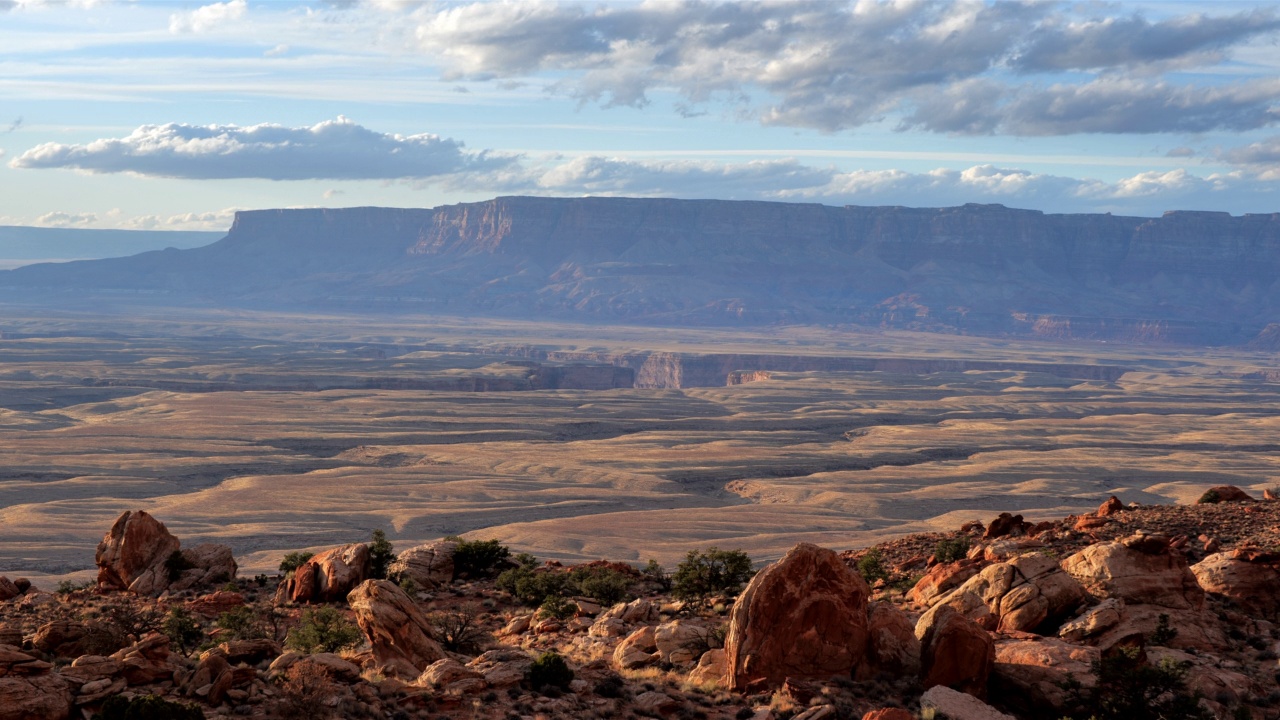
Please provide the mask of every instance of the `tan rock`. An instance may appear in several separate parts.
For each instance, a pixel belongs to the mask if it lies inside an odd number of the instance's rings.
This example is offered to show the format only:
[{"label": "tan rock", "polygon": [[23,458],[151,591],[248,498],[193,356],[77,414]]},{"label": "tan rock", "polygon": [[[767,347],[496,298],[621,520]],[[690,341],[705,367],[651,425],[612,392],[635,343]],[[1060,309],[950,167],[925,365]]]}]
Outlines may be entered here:
[{"label": "tan rock", "polygon": [[945,686],[940,685],[928,689],[922,696],[920,701],[922,708],[931,710],[951,720],[1018,720],[1014,717],[1002,713],[971,695],[959,692]]},{"label": "tan rock", "polygon": [[1210,555],[1190,568],[1199,584],[1207,593],[1236,601],[1247,611],[1267,617],[1275,617],[1280,610],[1280,568],[1269,562],[1250,562],[1244,553],[1223,552]]},{"label": "tan rock", "polygon": [[758,573],[736,601],[731,612],[726,648],[729,686],[736,690],[776,687],[787,679],[827,679],[835,675],[848,677],[863,659],[867,642],[867,599],[870,591],[863,579],[830,550],[802,542],[781,559]]},{"label": "tan rock", "polygon": [[627,634],[626,630],[627,626],[622,620],[616,618],[600,617],[588,629],[588,636],[595,638],[623,637]]},{"label": "tan rock", "polygon": [[996,641],[995,663],[990,681],[991,692],[1006,706],[1029,714],[1062,708],[1067,697],[1062,683],[1073,678],[1087,685],[1092,683],[1091,663],[1099,659],[1100,653],[1096,648],[1084,647],[1049,638],[1003,638]]},{"label": "tan rock", "polygon": [[430,624],[414,602],[403,590],[393,583],[383,580],[368,580],[353,590],[348,597],[349,604],[355,612],[357,623],[369,639],[375,659],[385,664],[392,660],[403,660],[420,672],[431,664],[445,657],[444,651],[432,637]]},{"label": "tan rock", "polygon": [[1168,549],[1168,540],[1153,536],[1135,535],[1120,541],[1094,544],[1062,561],[1062,568],[1079,582],[1091,594],[1100,598],[1120,598],[1129,603],[1147,603],[1175,609],[1198,609],[1204,606],[1205,596],[1182,554]]},{"label": "tan rock", "polygon": [[683,620],[677,620],[657,626],[654,630],[655,645],[662,661],[677,666],[689,665],[698,659],[706,647],[710,628]]},{"label": "tan rock", "polygon": [[603,613],[597,620],[614,619],[619,620],[625,624],[630,624],[656,622],[659,618],[659,607],[642,597],[628,603],[619,603]]},{"label": "tan rock", "polygon": [[942,685],[982,698],[986,697],[987,683],[995,658],[994,641],[990,634],[971,620],[945,604],[941,604],[920,619],[914,633],[921,642],[922,681],[925,688]]},{"label": "tan rock", "polygon": [[680,707],[680,701],[664,693],[656,691],[646,691],[636,696],[632,702],[632,707],[637,713],[651,717],[663,717],[672,713]]},{"label": "tan rock", "polygon": [[401,552],[388,568],[388,576],[395,578],[411,578],[422,590],[429,590],[451,582],[454,574],[453,556],[458,544],[453,541],[438,541],[432,543],[411,548]]},{"label": "tan rock", "polygon": [[708,685],[723,686],[727,679],[727,657],[723,647],[706,651],[699,660],[698,664],[690,674],[688,679],[691,684],[698,685]]},{"label": "tan rock", "polygon": [[881,672],[896,676],[914,676],[919,674],[921,645],[914,633],[914,625],[905,613],[889,602],[873,602],[868,604],[868,638],[866,660],[859,668],[859,677],[870,678],[874,672]]},{"label": "tan rock", "polygon": [[206,587],[225,583],[235,578],[238,570],[231,548],[223,544],[206,543],[180,551],[185,562],[190,567],[182,571],[176,579],[167,583],[166,589],[170,592],[178,592],[189,589]]},{"label": "tan rock", "polygon": [[516,635],[526,632],[529,628],[534,618],[533,614],[527,614],[514,617],[498,632],[502,635]]},{"label": "tan rock", "polygon": [[261,639],[238,640],[229,641],[221,644],[218,647],[231,665],[237,665],[241,663],[256,664],[264,660],[277,657],[281,652],[280,644],[270,639],[260,638]]},{"label": "tan rock", "polygon": [[186,684],[186,694],[190,697],[198,697],[213,706],[221,704],[226,698],[226,693],[233,688],[234,676],[233,670],[223,655],[217,649],[203,653],[196,667]]},{"label": "tan rock", "polygon": [[1006,562],[990,565],[940,600],[930,612],[945,604],[970,618],[987,630],[1006,632],[1033,631],[1045,623],[1055,623],[1072,614],[1086,601],[1087,595],[1080,583],[1063,571],[1053,559],[1037,552],[1013,558]]},{"label": "tan rock", "polygon": [[368,546],[362,543],[354,543],[326,550],[311,557],[294,571],[293,575],[282,583],[276,595],[277,602],[308,603],[339,602],[369,577],[371,567]]},{"label": "tan rock", "polygon": [[185,606],[188,611],[210,619],[216,618],[223,613],[245,605],[245,598],[241,593],[229,591],[219,591],[204,595],[185,602]]},{"label": "tan rock", "polygon": [[657,648],[654,628],[650,626],[644,626],[633,632],[617,645],[612,656],[615,667],[622,670],[629,670],[656,664],[660,659]]},{"label": "tan rock", "polygon": [[0,677],[0,720],[67,720],[71,713],[73,705],[72,691],[65,680],[56,673],[46,672],[33,675],[12,675]]},{"label": "tan rock", "polygon": [[518,685],[525,677],[532,665],[533,659],[525,652],[517,648],[501,647],[486,652],[467,663],[467,667],[481,674],[489,687],[504,687]]},{"label": "tan rock", "polygon": [[486,686],[483,674],[462,664],[451,658],[444,658],[428,666],[423,672],[412,684],[425,687],[431,687],[446,693],[456,695],[483,690]]},{"label": "tan rock", "polygon": [[180,543],[163,524],[144,511],[125,511],[115,522],[97,548],[95,560],[99,569],[98,585],[105,588],[121,590],[128,589],[139,594],[159,595],[169,584],[165,563],[172,553],[179,551]]},{"label": "tan rock", "polygon": [[32,646],[38,651],[57,658],[74,658],[85,654],[88,641],[88,628],[81,622],[63,619],[49,622],[39,627],[32,638]]},{"label": "tan rock", "polygon": [[170,642],[168,637],[160,633],[150,633],[142,638],[136,643],[113,654],[111,658],[121,662],[123,673],[130,686],[144,685],[172,679],[176,668],[169,649]]},{"label": "tan rock", "polygon": [[1121,622],[1125,605],[1123,600],[1116,598],[1110,598],[1087,610],[1078,616],[1064,623],[1059,629],[1059,637],[1070,642],[1082,642],[1087,638],[1094,637],[1116,626]]}]

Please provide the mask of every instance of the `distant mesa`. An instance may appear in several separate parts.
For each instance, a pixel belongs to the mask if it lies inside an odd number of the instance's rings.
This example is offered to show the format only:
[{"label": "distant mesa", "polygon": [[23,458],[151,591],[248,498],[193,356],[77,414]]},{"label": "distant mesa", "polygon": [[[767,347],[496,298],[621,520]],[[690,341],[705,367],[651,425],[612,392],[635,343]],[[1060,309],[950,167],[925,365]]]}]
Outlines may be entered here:
[{"label": "distant mesa", "polygon": [[349,208],[240,212],[226,237],[206,247],[148,252],[125,258],[30,266],[0,273],[0,300],[60,306],[95,304],[103,295],[139,302],[364,312],[404,312],[664,325],[852,324],[951,333],[1206,344],[1252,344],[1259,349],[1274,349],[1277,331],[1269,327],[1280,307],[1280,213],[1233,217],[1224,213],[1170,212],[1159,218],[1051,214],[987,204],[932,209],[674,199],[505,197],[432,209]]}]

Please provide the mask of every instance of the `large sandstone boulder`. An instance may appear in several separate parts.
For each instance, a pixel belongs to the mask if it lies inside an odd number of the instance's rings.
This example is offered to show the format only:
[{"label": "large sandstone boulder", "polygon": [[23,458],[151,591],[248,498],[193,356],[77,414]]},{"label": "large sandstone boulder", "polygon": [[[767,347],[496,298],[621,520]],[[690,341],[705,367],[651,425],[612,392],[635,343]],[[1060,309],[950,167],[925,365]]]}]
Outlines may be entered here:
[{"label": "large sandstone boulder", "polygon": [[1073,614],[1087,599],[1087,594],[1079,582],[1062,570],[1054,559],[1038,553],[1032,553],[1013,558],[1006,562],[990,565],[940,600],[930,612],[945,604],[967,616],[985,629],[1000,632],[1034,631],[1046,624],[1054,625]]},{"label": "large sandstone boulder", "polygon": [[835,551],[802,542],[779,561],[759,572],[733,605],[725,649],[729,671],[729,686],[737,691],[779,686],[787,679],[827,679],[833,676],[848,676],[863,659],[867,642],[867,599],[870,591],[863,579],[842,561]]},{"label": "large sandstone boulder", "polygon": [[95,560],[99,569],[98,586],[111,589],[127,590],[146,595],[159,595],[169,584],[166,562],[171,555],[180,550],[180,541],[170,533],[163,524],[144,511],[125,511],[115,522],[97,548]]},{"label": "large sandstone boulder", "polygon": [[612,655],[614,666],[621,670],[631,670],[655,664],[660,661],[654,627],[645,626],[638,629],[629,635],[616,646]]},{"label": "large sandstone boulder", "polygon": [[945,686],[940,685],[929,689],[922,696],[920,701],[922,709],[934,711],[935,717],[939,715],[950,720],[1018,720],[1014,717],[1002,713],[973,696],[959,692]]},{"label": "large sandstone boulder", "polygon": [[866,662],[859,666],[859,678],[870,678],[876,673],[885,673],[895,677],[919,675],[921,646],[914,632],[914,625],[904,612],[889,602],[871,602],[868,607],[868,637]]},{"label": "large sandstone boulder", "polygon": [[309,603],[320,603],[341,601],[358,586],[369,578],[371,567],[368,545],[361,543],[354,543],[326,550],[313,556],[296,569],[292,575],[283,582],[277,592],[276,602]]},{"label": "large sandstone boulder", "polygon": [[470,661],[466,666],[481,674],[489,687],[504,687],[517,685],[522,682],[532,665],[533,659],[528,653],[518,648],[502,646],[486,652]]},{"label": "large sandstone boulder", "polygon": [[663,662],[678,666],[685,666],[696,662],[706,648],[710,628],[685,620],[676,620],[657,626],[654,630],[654,639],[657,651]]},{"label": "large sandstone boulder", "polygon": [[689,675],[688,680],[691,685],[712,685],[719,686],[725,683],[727,672],[727,661],[726,652],[721,648],[709,650],[702,655],[697,665]]},{"label": "large sandstone boulder", "polygon": [[1065,681],[1073,678],[1087,685],[1094,681],[1090,664],[1099,659],[1100,653],[1096,648],[1079,646],[1051,638],[1022,638],[1010,637],[997,640],[995,662],[990,682],[991,691],[1004,705],[1032,716],[1050,709],[1060,710],[1066,701]]},{"label": "large sandstone boulder", "polygon": [[393,578],[410,578],[422,589],[427,590],[450,583],[454,574],[453,556],[457,546],[455,541],[440,541],[411,548],[401,552],[388,568],[388,575]]},{"label": "large sandstone boulder", "polygon": [[112,655],[111,659],[120,662],[125,679],[130,686],[146,685],[172,679],[179,666],[177,659],[170,654],[170,638],[160,633],[149,633],[132,646],[121,649]]},{"label": "large sandstone boulder", "polygon": [[85,654],[90,640],[88,626],[78,621],[62,619],[49,622],[38,628],[32,638],[32,648],[53,658],[74,658]]},{"label": "large sandstone boulder", "polygon": [[1254,502],[1254,498],[1237,486],[1228,485],[1212,487],[1204,493],[1197,501],[1198,504],[1214,504],[1224,502]]},{"label": "large sandstone boulder", "polygon": [[955,562],[935,564],[912,588],[907,595],[909,600],[930,608],[942,597],[968,580],[980,571],[981,566],[977,561],[965,558]]},{"label": "large sandstone boulder", "polygon": [[347,599],[356,616],[357,623],[368,638],[375,658],[385,666],[395,667],[402,662],[413,667],[415,677],[433,663],[446,657],[444,650],[432,637],[428,621],[411,598],[398,586],[386,580],[368,580],[353,590]]},{"label": "large sandstone boulder", "polygon": [[1276,554],[1242,549],[1237,551],[1214,553],[1190,568],[1204,592],[1234,600],[1248,611],[1271,618],[1275,617],[1280,609],[1280,556]]},{"label": "large sandstone boulder", "polygon": [[52,665],[22,651],[15,646],[0,645],[0,720],[65,720],[72,714],[73,696],[68,683],[62,676],[52,671]]},{"label": "large sandstone boulder", "polygon": [[944,603],[921,618],[915,629],[915,635],[921,642],[922,681],[925,688],[941,685],[981,698],[986,698],[987,684],[995,659],[995,648],[992,636],[971,620]]},{"label": "large sandstone boulder", "polygon": [[1118,541],[1094,544],[1062,561],[1062,568],[1082,584],[1087,591],[1100,598],[1121,598],[1127,603],[1145,603],[1172,609],[1201,609],[1205,602],[1204,593],[1182,554],[1170,548],[1168,539],[1157,536],[1138,534]]},{"label": "large sandstone boulder", "polygon": [[[99,570],[98,583],[103,589],[126,590],[143,595],[159,595],[167,591],[174,592],[226,582],[235,578],[237,567],[229,546],[210,543],[199,545],[187,550],[181,550],[179,541],[163,524],[144,511],[126,511],[116,521],[98,546],[95,558]],[[180,561],[171,564],[170,557],[176,554]]]},{"label": "large sandstone boulder", "polygon": [[0,602],[6,601],[19,596],[23,593],[16,584],[7,577],[0,575]]}]

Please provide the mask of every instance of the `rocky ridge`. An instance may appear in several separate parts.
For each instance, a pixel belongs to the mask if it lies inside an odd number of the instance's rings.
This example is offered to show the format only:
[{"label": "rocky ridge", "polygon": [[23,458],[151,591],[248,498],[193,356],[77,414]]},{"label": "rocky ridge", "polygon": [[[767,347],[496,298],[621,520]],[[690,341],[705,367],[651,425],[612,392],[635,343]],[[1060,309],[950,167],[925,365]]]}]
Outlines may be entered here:
[{"label": "rocky ridge", "polygon": [[[145,512],[126,512],[108,532],[98,555],[102,579],[93,587],[43,592],[21,578],[0,578],[0,719],[86,717],[107,703],[148,696],[188,704],[206,717],[621,717],[828,720],[847,718],[910,719],[928,711],[954,718],[1054,718],[1077,714],[1080,696],[1066,682],[1100,683],[1097,668],[1107,657],[1180,669],[1187,696],[1207,718],[1280,718],[1280,683],[1274,670],[1280,619],[1275,590],[1280,574],[1280,503],[1223,487],[1191,506],[1136,506],[1112,498],[1092,514],[1033,524],[1011,514],[966,524],[953,532],[912,537],[841,554],[805,543],[757,573],[739,595],[677,600],[658,574],[603,561],[572,569],[524,558],[499,562],[535,578],[620,577],[630,598],[613,605],[588,596],[565,596],[535,612],[489,574],[467,574],[474,560],[455,539],[402,551],[393,565],[401,583],[370,578],[369,552],[363,543],[339,547],[304,560],[286,578],[234,578],[217,590],[206,572],[192,585],[139,583],[160,556],[171,557],[181,543]],[[347,624],[357,633],[339,649],[297,641],[299,627],[315,627],[321,611],[333,612],[331,629]],[[550,684],[538,681],[551,651],[569,672]],[[170,621],[174,616],[194,618],[185,631]]]}]

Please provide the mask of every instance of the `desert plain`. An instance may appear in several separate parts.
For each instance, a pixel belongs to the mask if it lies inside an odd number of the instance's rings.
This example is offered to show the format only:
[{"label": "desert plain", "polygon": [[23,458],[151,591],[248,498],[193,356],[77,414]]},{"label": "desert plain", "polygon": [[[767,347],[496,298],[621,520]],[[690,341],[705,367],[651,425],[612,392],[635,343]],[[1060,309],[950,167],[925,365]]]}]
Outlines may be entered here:
[{"label": "desert plain", "polygon": [[[1191,502],[1210,485],[1231,484],[1259,492],[1280,476],[1280,394],[1274,353],[1261,350],[983,338],[846,327],[684,328],[605,326],[420,316],[383,317],[132,308],[128,312],[52,314],[12,306],[0,324],[0,573],[44,582],[91,577],[96,543],[123,509],[146,509],[187,543],[215,541],[231,545],[245,575],[273,571],[284,553],[362,540],[381,527],[399,550],[446,535],[493,538],[546,559],[676,563],[690,548],[743,548],[758,564],[775,559],[800,540],[848,550],[905,533],[948,529],[1009,510],[1036,520],[1093,509],[1111,494],[1143,504]],[[726,373],[620,374],[622,387],[592,387],[616,369],[657,358],[690,367],[710,355]],[[591,382],[551,388],[536,379],[550,367],[592,369]]]}]

